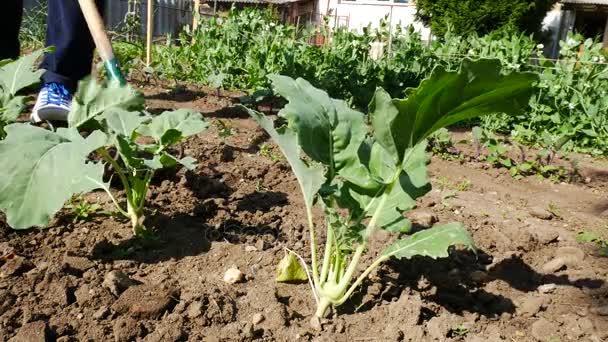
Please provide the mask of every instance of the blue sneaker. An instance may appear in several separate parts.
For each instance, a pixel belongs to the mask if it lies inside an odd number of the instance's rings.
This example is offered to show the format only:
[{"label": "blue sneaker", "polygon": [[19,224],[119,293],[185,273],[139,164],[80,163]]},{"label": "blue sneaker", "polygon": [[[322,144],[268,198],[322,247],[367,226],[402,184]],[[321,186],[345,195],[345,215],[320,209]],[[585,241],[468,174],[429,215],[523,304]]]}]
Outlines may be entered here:
[{"label": "blue sneaker", "polygon": [[38,123],[45,121],[67,121],[72,101],[72,94],[61,84],[52,82],[54,83],[47,83],[42,87],[31,115],[31,122]]}]

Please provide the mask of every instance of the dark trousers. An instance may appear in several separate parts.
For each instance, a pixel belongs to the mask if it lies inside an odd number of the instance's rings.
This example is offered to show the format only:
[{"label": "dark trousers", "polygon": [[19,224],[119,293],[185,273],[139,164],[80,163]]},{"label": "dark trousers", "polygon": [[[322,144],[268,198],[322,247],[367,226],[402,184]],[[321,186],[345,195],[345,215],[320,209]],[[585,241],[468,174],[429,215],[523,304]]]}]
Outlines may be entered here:
[{"label": "dark trousers", "polygon": [[[46,70],[42,78],[43,82],[56,82],[64,84],[68,89],[74,91],[78,81],[90,74],[93,56],[94,44],[77,0],[48,0],[46,46],[55,46],[55,52],[45,54],[41,67]],[[23,0],[4,0],[3,8],[0,12],[0,33],[3,37],[0,47],[0,59],[10,58],[15,59],[19,54],[19,43],[18,36],[23,10]],[[98,8],[102,9],[105,1],[97,0]]]}]

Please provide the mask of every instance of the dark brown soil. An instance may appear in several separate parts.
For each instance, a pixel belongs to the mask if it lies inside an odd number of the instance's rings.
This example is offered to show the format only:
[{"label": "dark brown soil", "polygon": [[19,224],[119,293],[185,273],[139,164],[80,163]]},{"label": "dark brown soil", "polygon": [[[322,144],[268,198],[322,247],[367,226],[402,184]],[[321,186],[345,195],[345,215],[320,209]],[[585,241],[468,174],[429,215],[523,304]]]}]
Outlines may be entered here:
[{"label": "dark brown soil", "polygon": [[[476,255],[454,253],[449,259],[436,261],[421,258],[402,262],[390,262],[374,273],[351,301],[338,309],[338,314],[323,323],[320,332],[309,324],[315,309],[314,300],[307,284],[292,285],[275,283],[276,267],[286,247],[308,257],[304,210],[298,187],[287,164],[256,124],[236,109],[229,108],[238,93],[219,98],[195,89],[172,92],[144,87],[150,112],[187,106],[201,111],[213,123],[208,131],[183,143],[184,152],[200,161],[196,172],[168,171],[156,177],[149,199],[149,209],[146,224],[157,232],[157,241],[134,240],[127,222],[100,214],[87,222],[75,222],[66,209],[47,229],[14,232],[0,221],[0,341],[240,341],[245,340],[294,341],[608,341],[608,265],[594,245],[576,243],[575,236],[582,229],[606,236],[608,210],[606,162],[581,157],[580,168],[586,183],[558,184],[532,177],[521,180],[513,180],[506,171],[488,168],[482,163],[433,159],[430,169],[435,190],[421,200],[419,208],[408,214],[418,220],[461,221],[469,228],[480,250]],[[233,285],[223,282],[224,272],[234,265],[246,275],[245,281]],[[87,199],[112,208],[104,193],[87,194]],[[219,119],[232,128],[232,136],[219,138]],[[373,241],[372,252],[387,244],[389,238],[381,233]],[[272,152],[260,154],[261,144],[269,144]],[[471,146],[462,145],[463,153],[472,154]],[[464,132],[458,137],[470,140],[470,133]]]}]

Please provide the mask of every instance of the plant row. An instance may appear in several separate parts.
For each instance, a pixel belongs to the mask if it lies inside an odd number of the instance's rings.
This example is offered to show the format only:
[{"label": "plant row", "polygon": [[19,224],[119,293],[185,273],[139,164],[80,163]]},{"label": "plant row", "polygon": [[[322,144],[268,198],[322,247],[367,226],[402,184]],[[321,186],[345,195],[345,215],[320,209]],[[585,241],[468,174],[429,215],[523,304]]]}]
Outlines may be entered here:
[{"label": "plant row", "polygon": [[[549,133],[555,140],[567,135],[570,139],[564,148],[601,155],[608,154],[608,65],[600,44],[573,34],[562,43],[558,62],[546,59],[538,52],[543,48],[529,37],[506,28],[484,36],[472,35],[462,37],[447,33],[443,38],[428,45],[413,28],[397,27],[390,35],[387,20],[382,21],[376,29],[367,26],[361,35],[341,28],[329,32],[327,23],[317,28],[300,28],[280,23],[271,10],[232,10],[227,16],[202,19],[196,31],[186,30],[177,37],[168,37],[166,44],[155,46],[155,66],[144,71],[172,81],[192,81],[218,88],[260,90],[270,86],[268,75],[279,74],[307,79],[316,87],[326,90],[333,97],[345,99],[358,109],[365,110],[377,87],[381,87],[394,97],[404,96],[407,87],[417,87],[422,80],[428,77],[434,66],[441,65],[450,70],[458,70],[464,58],[491,58],[500,60],[505,72],[518,71],[531,71],[541,76],[527,110],[518,116],[490,115],[482,121],[483,127],[494,132],[512,134],[521,142],[529,144],[540,142],[539,137]],[[118,54],[126,66],[137,66],[143,50],[138,44],[118,44]],[[377,56],[370,55],[370,45],[376,42],[384,43],[383,51]],[[311,43],[318,40],[324,36],[323,44],[319,46]]]},{"label": "plant row", "polygon": [[[415,207],[418,200],[432,189],[427,176],[427,138],[443,127],[497,112],[514,115],[520,112],[530,97],[538,75],[524,72],[503,73],[497,60],[465,60],[458,71],[450,71],[442,66],[436,67],[418,87],[409,89],[405,98],[393,98],[385,89],[377,88],[372,96],[367,116],[342,100],[336,100],[304,79],[270,75],[273,90],[287,101],[276,121],[250,108],[244,108],[278,145],[298,182],[305,207],[311,250],[307,262],[290,254],[281,265],[280,281],[309,279],[317,307],[315,318],[327,317],[332,307],[340,306],[348,300],[372,271],[391,258],[408,259],[416,256],[434,258],[448,257],[452,248],[461,247],[463,252],[476,250],[472,238],[460,223],[445,223],[414,232],[405,213]],[[103,191],[113,203],[117,214],[129,220],[135,236],[150,236],[146,225],[146,200],[152,179],[164,168],[196,168],[196,159],[175,155],[172,147],[189,136],[203,132],[208,126],[201,114],[183,108],[153,116],[143,109],[143,97],[132,88],[98,84],[92,79],[81,81],[69,114],[68,127],[51,131],[26,123],[8,123],[4,128],[6,136],[0,143],[0,163],[4,166],[0,178],[0,209],[5,213],[7,224],[16,229],[46,226],[54,215],[74,196],[92,191]],[[362,265],[372,237],[379,229],[395,234],[395,242],[380,252],[370,264]],[[36,74],[33,64],[26,63],[12,74],[33,79]],[[110,187],[113,178],[118,178],[123,197]],[[326,242],[320,243],[317,237],[323,229]],[[313,213],[320,213],[322,220],[315,220]]]}]

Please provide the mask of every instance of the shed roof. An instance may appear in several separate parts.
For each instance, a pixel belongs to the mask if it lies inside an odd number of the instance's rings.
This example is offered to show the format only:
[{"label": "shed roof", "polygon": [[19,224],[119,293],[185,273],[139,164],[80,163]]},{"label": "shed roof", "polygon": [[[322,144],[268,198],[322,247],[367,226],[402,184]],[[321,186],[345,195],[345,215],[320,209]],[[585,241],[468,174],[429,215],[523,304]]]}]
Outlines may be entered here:
[{"label": "shed roof", "polygon": [[[272,4],[279,5],[298,2],[302,0],[217,0],[218,2],[239,3],[263,4]],[[213,1],[209,1],[207,2],[211,2]]]},{"label": "shed roof", "polygon": [[604,5],[608,6],[608,0],[563,0],[561,1],[562,3],[571,4],[591,5]]}]

